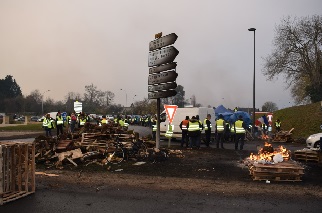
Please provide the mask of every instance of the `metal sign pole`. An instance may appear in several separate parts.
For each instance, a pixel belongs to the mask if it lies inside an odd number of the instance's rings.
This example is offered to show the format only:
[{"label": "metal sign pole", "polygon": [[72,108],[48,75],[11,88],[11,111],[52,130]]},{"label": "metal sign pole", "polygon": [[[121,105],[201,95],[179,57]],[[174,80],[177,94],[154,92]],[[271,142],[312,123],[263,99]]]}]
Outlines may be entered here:
[{"label": "metal sign pole", "polygon": [[157,98],[157,124],[156,139],[156,148],[159,149],[160,147],[160,101],[161,103],[160,98]]}]

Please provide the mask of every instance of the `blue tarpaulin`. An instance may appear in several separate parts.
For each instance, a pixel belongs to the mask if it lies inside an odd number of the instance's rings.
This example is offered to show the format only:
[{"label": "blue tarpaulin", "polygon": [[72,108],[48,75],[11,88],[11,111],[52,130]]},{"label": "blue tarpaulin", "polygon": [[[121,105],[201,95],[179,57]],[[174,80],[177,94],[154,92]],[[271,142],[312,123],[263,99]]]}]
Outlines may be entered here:
[{"label": "blue tarpaulin", "polygon": [[250,116],[247,112],[241,111],[237,111],[235,112],[230,116],[228,121],[231,123],[234,123],[237,119],[238,121],[239,116],[241,115],[243,118],[244,123],[248,126],[251,124],[251,120]]},{"label": "blue tarpaulin", "polygon": [[234,112],[231,110],[226,109],[223,105],[219,105],[215,110],[215,114],[217,118],[221,114],[226,122],[233,123],[237,120],[240,115],[243,117],[243,120],[248,127],[251,123],[251,120],[250,115],[246,112],[242,111],[238,111]]},{"label": "blue tarpaulin", "polygon": [[215,115],[218,117],[219,114],[229,113],[233,113],[233,111],[226,109],[223,105],[219,105],[215,110]]}]

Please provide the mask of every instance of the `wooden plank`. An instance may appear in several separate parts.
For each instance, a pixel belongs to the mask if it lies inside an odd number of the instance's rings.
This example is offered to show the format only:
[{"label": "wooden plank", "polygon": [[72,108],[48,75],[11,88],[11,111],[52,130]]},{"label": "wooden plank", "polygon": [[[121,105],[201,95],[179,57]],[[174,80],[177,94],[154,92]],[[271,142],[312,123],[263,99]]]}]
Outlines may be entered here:
[{"label": "wooden plank", "polygon": [[31,182],[31,188],[32,192],[35,192],[36,185],[35,180],[35,169],[36,171],[35,166],[36,166],[35,161],[35,143],[32,143],[31,150],[32,148],[31,153],[31,175],[32,175],[31,179],[32,177]]},{"label": "wooden plank", "polygon": [[3,186],[4,175],[3,170],[3,147],[4,146],[0,145],[0,204],[1,206],[3,202],[2,195],[4,191]]},{"label": "wooden plank", "polygon": [[15,191],[16,179],[15,174],[16,176],[16,162],[15,160],[16,156],[15,152],[16,148],[16,146],[11,146],[11,168],[10,179],[11,187],[10,185],[11,190]]},{"label": "wooden plank", "polygon": [[6,147],[6,151],[5,160],[6,164],[5,162],[5,191],[9,191],[9,174],[10,170],[9,168],[10,164],[10,160],[9,160],[10,158],[9,154],[10,150],[9,147]]},{"label": "wooden plank", "polygon": [[25,181],[24,186],[25,184],[25,189],[24,191],[28,192],[28,179],[29,181],[28,174],[28,145],[23,145],[24,149],[23,147],[25,153],[24,158],[25,156],[24,169],[25,177]]},{"label": "wooden plank", "polygon": [[17,168],[18,172],[17,175],[17,179],[18,191],[22,191],[22,167],[21,169],[22,165],[22,153],[20,147],[18,150],[18,161]]}]

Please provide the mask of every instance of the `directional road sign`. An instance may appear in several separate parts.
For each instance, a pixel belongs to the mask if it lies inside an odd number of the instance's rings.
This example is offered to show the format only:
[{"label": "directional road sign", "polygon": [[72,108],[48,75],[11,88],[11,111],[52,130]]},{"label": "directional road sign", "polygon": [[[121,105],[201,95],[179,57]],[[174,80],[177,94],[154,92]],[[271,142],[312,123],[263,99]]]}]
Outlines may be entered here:
[{"label": "directional road sign", "polygon": [[149,75],[148,80],[148,85],[158,84],[162,83],[171,82],[175,81],[178,75],[176,72],[177,71],[167,71],[169,72],[164,72],[157,74]]},{"label": "directional road sign", "polygon": [[164,90],[174,89],[178,86],[177,85],[175,82],[172,82],[168,83],[162,84],[151,86],[148,87],[148,92],[152,92]]},{"label": "directional road sign", "polygon": [[166,90],[168,91],[153,92],[149,92],[148,95],[148,99],[166,98],[169,97],[174,96],[178,93],[174,90]]},{"label": "directional road sign", "polygon": [[166,64],[156,67],[149,68],[149,74],[157,73],[169,70],[175,69],[177,65],[177,63],[175,62],[171,62],[173,63]]},{"label": "directional road sign", "polygon": [[171,34],[165,36],[150,42],[149,45],[149,51],[151,51],[167,46],[174,44],[178,37],[175,33],[171,33]]},{"label": "directional road sign", "polygon": [[176,57],[179,53],[179,52],[175,47],[171,46],[160,50],[154,51],[149,53],[148,66],[150,67],[168,63],[173,62]]}]

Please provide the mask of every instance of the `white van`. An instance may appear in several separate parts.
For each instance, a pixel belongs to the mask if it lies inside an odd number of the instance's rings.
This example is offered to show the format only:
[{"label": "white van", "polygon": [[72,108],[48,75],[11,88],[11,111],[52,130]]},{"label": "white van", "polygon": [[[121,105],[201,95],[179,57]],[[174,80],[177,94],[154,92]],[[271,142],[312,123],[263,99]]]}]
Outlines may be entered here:
[{"label": "white van", "polygon": [[[213,108],[201,107],[196,107],[194,108],[177,108],[176,112],[173,119],[172,125],[174,125],[173,134],[172,138],[177,139],[181,139],[182,135],[182,132],[179,126],[182,121],[187,117],[188,115],[190,119],[193,116],[199,115],[199,118],[202,123],[207,116],[207,114],[210,114],[211,116],[212,129],[212,133],[215,133],[215,122],[216,124],[215,117],[215,112]],[[161,114],[160,133],[160,137],[163,138],[167,129],[169,122],[166,116],[166,114],[165,109]],[[201,132],[204,133],[204,130]]]}]

